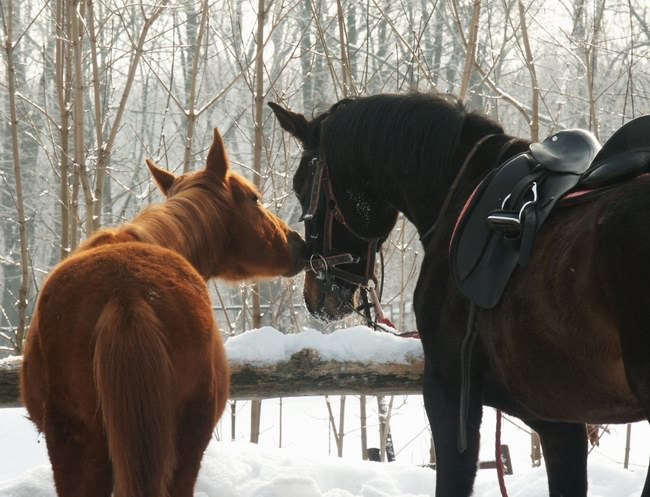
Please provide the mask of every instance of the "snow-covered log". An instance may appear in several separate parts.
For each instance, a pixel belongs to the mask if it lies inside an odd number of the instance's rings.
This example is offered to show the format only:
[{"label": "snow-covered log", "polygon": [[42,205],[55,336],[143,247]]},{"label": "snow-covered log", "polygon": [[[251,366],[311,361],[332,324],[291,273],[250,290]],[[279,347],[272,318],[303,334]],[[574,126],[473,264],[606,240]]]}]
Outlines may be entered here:
[{"label": "snow-covered log", "polygon": [[[267,364],[253,363],[231,363],[232,376],[231,391],[231,399],[258,399],[315,395],[364,394],[370,395],[387,394],[421,394],[421,383],[423,364],[421,360],[398,363],[374,363],[342,362],[322,359],[316,351],[304,350],[294,354],[288,361]],[[12,358],[11,361],[0,361],[0,407],[19,406],[19,374],[21,358]]]},{"label": "snow-covered log", "polygon": [[[232,372],[231,398],[236,400],[317,395],[362,394],[372,395],[415,394],[421,393],[423,362],[421,347],[418,340],[396,337],[387,333],[381,333],[362,327],[340,330],[326,336],[310,329],[302,333],[285,335],[272,328],[267,327],[257,330],[252,330],[229,339],[225,344]],[[19,406],[19,373],[21,362],[19,357],[0,360],[0,407]]]},{"label": "snow-covered log", "polygon": [[21,363],[21,358],[17,357],[12,357],[6,359],[0,360],[0,408],[5,407],[15,407],[20,405],[19,396],[19,371]]}]

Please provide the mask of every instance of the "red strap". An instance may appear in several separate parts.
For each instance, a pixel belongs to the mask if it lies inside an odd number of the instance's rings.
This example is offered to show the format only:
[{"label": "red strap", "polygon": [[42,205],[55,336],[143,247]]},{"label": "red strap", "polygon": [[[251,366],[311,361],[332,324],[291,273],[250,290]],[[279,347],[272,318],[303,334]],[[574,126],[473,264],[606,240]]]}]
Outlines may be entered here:
[{"label": "red strap", "polygon": [[505,483],[503,461],[501,445],[501,428],[502,414],[500,410],[496,410],[496,422],[495,445],[495,454],[497,475],[501,494],[502,497],[508,497],[507,490]]},{"label": "red strap", "polygon": [[378,318],[377,321],[378,324],[382,324],[397,330],[396,326],[388,317],[384,315],[384,317]]}]

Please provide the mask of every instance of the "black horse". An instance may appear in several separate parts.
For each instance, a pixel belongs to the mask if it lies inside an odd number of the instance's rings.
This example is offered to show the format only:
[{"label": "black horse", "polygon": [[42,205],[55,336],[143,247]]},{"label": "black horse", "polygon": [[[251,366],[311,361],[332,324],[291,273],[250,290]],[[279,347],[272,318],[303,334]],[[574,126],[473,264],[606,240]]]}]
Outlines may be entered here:
[{"label": "black horse", "polygon": [[[450,271],[449,247],[456,221],[468,197],[487,174],[504,161],[528,149],[529,142],[506,135],[500,125],[484,116],[466,111],[456,99],[448,96],[410,94],[406,95],[380,95],[343,100],[312,120],[270,103],[283,128],[299,140],[305,150],[294,180],[294,188],[304,210],[308,243],[313,254],[312,269],[306,273],[304,295],[309,311],[325,319],[335,320],[353,311],[356,291],[372,278],[373,254],[393,228],[399,210],[416,226],[426,250],[413,302],[425,355],[424,399],[437,453],[437,497],[465,497],[471,494],[476,473],[483,404],[494,407],[520,418],[540,435],[551,497],[584,497],[587,493],[587,436],[585,423],[626,423],[650,417],[650,205],[650,174],[601,191],[590,200],[554,208],[539,233],[525,269],[516,268],[497,306],[478,310],[475,317],[477,338],[467,367],[466,416],[461,413],[462,346],[467,335],[469,302],[459,290]],[[459,448],[462,430],[466,430],[466,446]],[[650,497],[650,484],[646,481],[642,497]]]}]

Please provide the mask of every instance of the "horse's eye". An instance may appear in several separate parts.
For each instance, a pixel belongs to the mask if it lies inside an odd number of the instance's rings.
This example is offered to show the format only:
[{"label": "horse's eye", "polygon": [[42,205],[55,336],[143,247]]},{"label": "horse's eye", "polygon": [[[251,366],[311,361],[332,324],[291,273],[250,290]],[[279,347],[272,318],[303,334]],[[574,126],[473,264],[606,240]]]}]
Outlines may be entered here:
[{"label": "horse's eye", "polygon": [[259,196],[260,195],[253,194],[251,198],[253,202],[259,205],[261,204],[261,200]]}]

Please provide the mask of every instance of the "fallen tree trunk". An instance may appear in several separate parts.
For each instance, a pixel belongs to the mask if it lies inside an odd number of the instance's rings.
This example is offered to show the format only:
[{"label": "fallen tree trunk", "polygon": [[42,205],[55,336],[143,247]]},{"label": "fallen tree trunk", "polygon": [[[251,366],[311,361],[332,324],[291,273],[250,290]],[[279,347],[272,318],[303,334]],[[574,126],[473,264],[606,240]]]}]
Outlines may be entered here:
[{"label": "fallen tree trunk", "polygon": [[[423,361],[419,359],[396,363],[374,363],[346,362],[323,360],[315,350],[305,349],[292,355],[288,361],[269,363],[231,363],[232,378],[231,385],[231,399],[242,400],[323,395],[364,394],[369,395],[421,394]],[[13,358],[0,361],[0,407],[15,407],[20,405],[19,396],[19,372],[21,365],[21,358]]]},{"label": "fallen tree trunk", "polygon": [[19,392],[19,373],[21,362],[21,358],[18,357],[0,360],[0,408],[5,407],[16,407],[20,405]]}]

